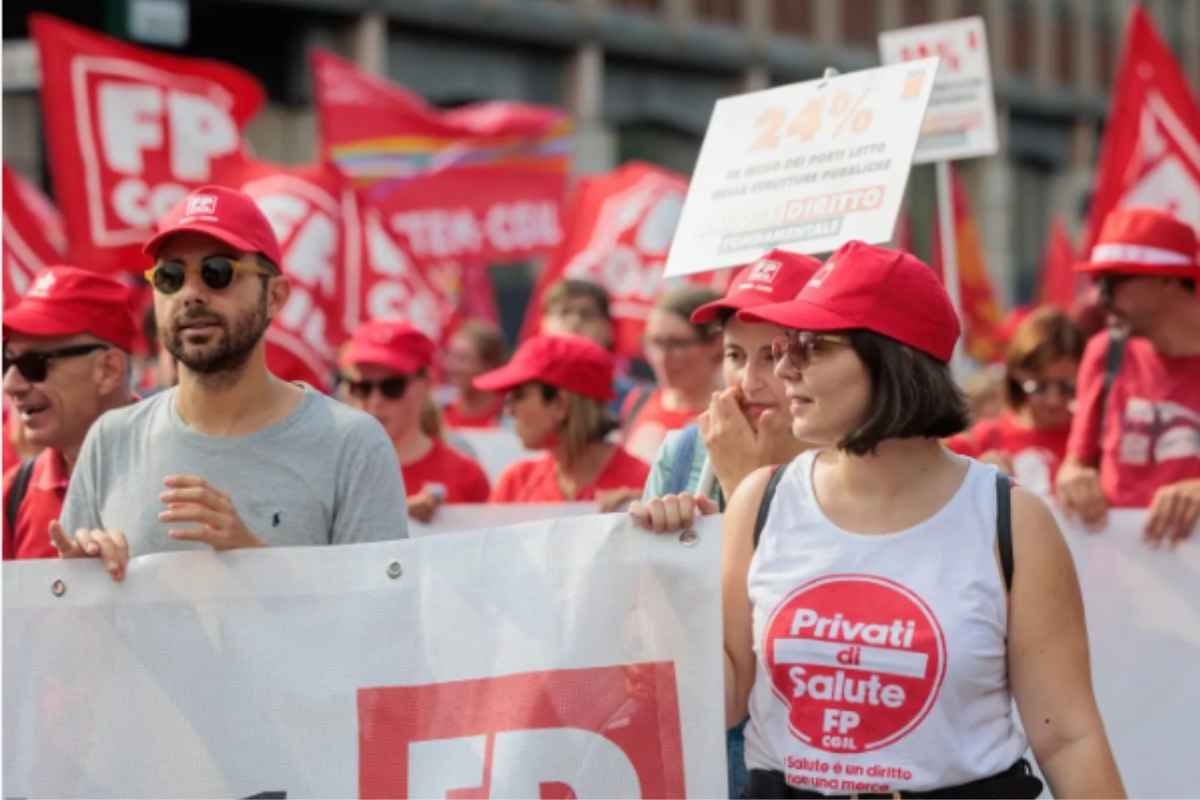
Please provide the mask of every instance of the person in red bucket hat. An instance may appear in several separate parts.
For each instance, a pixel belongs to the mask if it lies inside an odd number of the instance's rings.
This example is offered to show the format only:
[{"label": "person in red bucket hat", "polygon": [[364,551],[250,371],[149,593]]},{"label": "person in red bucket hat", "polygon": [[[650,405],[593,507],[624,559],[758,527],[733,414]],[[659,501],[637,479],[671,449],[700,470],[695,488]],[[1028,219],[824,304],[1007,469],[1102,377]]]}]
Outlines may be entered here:
[{"label": "person in red bucket hat", "polygon": [[1117,326],[1094,335],[1087,344],[1077,379],[1078,402],[1064,463],[1057,476],[1057,495],[1065,511],[1091,526],[1103,525],[1108,506],[1149,508],[1142,532],[1149,544],[1175,543],[1194,534],[1200,520],[1200,296],[1196,295],[1200,277],[1196,231],[1167,212],[1145,208],[1122,208],[1109,213],[1087,261],[1076,266],[1096,280],[1103,302]]},{"label": "person in red bucket hat", "polygon": [[527,449],[546,451],[543,456],[515,463],[500,474],[492,490],[490,502],[558,502],[594,500],[601,491],[639,487],[645,482],[648,466],[606,439],[619,425],[606,404],[613,398],[614,358],[606,349],[583,337],[539,335],[523,342],[507,365],[477,377],[474,382],[479,390],[505,392],[517,435]]},{"label": "person in red bucket hat", "polygon": [[[966,427],[966,405],[947,367],[960,332],[959,319],[936,273],[909,253],[852,241],[838,248],[792,301],[741,311],[738,319],[772,322],[789,330],[774,342],[777,374],[786,387],[794,437],[813,445],[785,467],[760,469],[741,482],[726,508],[722,558],[727,722],[750,716],[746,731],[747,797],[791,797],[797,789],[847,786],[827,783],[831,774],[872,776],[870,781],[851,782],[851,791],[966,797],[1036,797],[1043,787],[1022,755],[1030,745],[1056,796],[1124,796],[1091,688],[1085,622],[1071,556],[1044,500],[1011,484],[995,467],[946,451],[940,440]],[[1030,738],[1010,719],[1014,698]]]},{"label": "person in red bucket hat", "polygon": [[52,558],[58,555],[49,538],[49,522],[58,518],[87,431],[104,412],[132,403],[136,399],[130,387],[131,357],[139,331],[131,314],[131,294],[127,288],[109,277],[71,266],[54,266],[37,273],[26,295],[4,312],[3,388],[17,423],[22,426],[29,444],[42,449],[38,456],[8,470],[4,477],[4,558]]},{"label": "person in red bucket hat", "polygon": [[178,384],[129,408],[108,413],[89,432],[80,453],[76,479],[71,482],[59,520],[50,527],[51,538],[63,557],[100,558],[115,581],[124,579],[130,558],[156,552],[203,548],[222,550],[273,545],[293,546],[387,540],[407,536],[404,487],[394,447],[377,421],[303,384],[289,383],[273,375],[266,366],[263,334],[289,298],[290,284],[279,268],[280,249],[269,222],[249,195],[224,187],[204,186],[189,193],[163,219],[144,249],[155,263],[144,275],[153,288],[159,339],[178,364]]},{"label": "person in red bucket hat", "polygon": [[360,325],[346,345],[340,360],[342,365],[341,380],[348,402],[376,418],[388,434],[399,458],[408,495],[409,516],[428,523],[442,503],[478,503],[488,500],[490,486],[486,474],[476,462],[447,445],[437,431],[429,432],[422,426],[422,417],[430,408],[430,377],[436,346],[430,338],[407,322],[378,320]]}]

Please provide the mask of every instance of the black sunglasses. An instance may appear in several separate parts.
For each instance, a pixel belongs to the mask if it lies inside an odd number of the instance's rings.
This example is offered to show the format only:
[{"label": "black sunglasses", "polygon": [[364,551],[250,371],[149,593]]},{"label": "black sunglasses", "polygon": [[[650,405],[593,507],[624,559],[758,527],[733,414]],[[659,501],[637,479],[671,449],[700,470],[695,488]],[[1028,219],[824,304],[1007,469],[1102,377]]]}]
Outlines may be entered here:
[{"label": "black sunglasses", "polygon": [[778,337],[772,340],[771,346],[773,358],[777,361],[786,356],[792,369],[801,370],[807,368],[814,356],[821,354],[834,347],[848,345],[848,341],[845,337],[804,331],[789,330],[786,337]]},{"label": "black sunglasses", "polygon": [[16,356],[4,351],[2,362],[4,376],[13,365],[26,381],[36,383],[45,381],[48,374],[49,361],[53,359],[73,357],[83,355],[100,350],[106,350],[110,348],[106,344],[92,343],[65,347],[52,350],[28,351]]},{"label": "black sunglasses", "polygon": [[[207,287],[214,290],[223,290],[229,286],[238,272],[249,272],[254,274],[269,275],[273,273],[257,264],[244,264],[236,259],[226,256],[215,255],[204,258],[200,265],[200,276]],[[161,262],[143,274],[146,280],[151,283],[158,292],[169,295],[178,292],[184,285],[187,273],[187,265],[178,261]]]},{"label": "black sunglasses", "polygon": [[1112,305],[1117,288],[1139,276],[1128,274],[1107,274],[1101,276],[1099,280],[1099,292],[1102,305],[1109,307]]},{"label": "black sunglasses", "polygon": [[394,376],[377,381],[370,381],[366,380],[358,381],[343,377],[343,382],[347,385],[350,395],[361,401],[367,400],[377,386],[382,396],[388,399],[399,399],[405,394],[409,381],[409,376]]}]

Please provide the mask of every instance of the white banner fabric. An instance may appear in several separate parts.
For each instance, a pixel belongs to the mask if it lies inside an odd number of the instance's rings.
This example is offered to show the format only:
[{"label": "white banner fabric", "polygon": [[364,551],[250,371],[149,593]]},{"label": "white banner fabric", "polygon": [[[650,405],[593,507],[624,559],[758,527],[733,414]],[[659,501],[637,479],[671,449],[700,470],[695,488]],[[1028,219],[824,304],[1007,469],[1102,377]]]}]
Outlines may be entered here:
[{"label": "white banner fabric", "polygon": [[718,569],[719,519],[704,521],[694,537],[656,536],[632,529],[623,515],[593,515],[458,535],[342,547],[153,555],[133,560],[124,583],[114,585],[96,563],[49,561],[4,564],[3,794],[7,796],[165,797],[350,796],[596,797],[723,796],[726,778]]},{"label": "white banner fabric", "polygon": [[409,534],[414,537],[442,533],[453,533],[477,531],[487,528],[536,521],[596,514],[597,506],[596,502],[570,502],[566,503],[498,503],[446,504],[438,508],[432,521],[425,523],[409,518]]}]

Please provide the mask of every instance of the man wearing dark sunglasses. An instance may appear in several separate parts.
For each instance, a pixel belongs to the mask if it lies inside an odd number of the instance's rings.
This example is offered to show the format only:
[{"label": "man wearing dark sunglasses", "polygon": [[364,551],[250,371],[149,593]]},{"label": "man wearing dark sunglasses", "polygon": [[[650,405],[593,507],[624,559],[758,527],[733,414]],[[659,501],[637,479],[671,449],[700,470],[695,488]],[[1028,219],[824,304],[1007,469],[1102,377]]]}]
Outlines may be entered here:
[{"label": "man wearing dark sunglasses", "polygon": [[130,311],[129,291],[115,280],[76,267],[50,267],[37,275],[28,293],[3,315],[3,389],[13,412],[17,414],[31,444],[44,449],[37,457],[11,469],[4,479],[4,558],[52,558],[58,555],[49,538],[49,522],[58,518],[75,463],[88,430],[102,413],[135,401],[130,389],[130,354],[138,333]]},{"label": "man wearing dark sunglasses", "polygon": [[1064,462],[1057,479],[1057,497],[1068,512],[1095,526],[1104,522],[1108,506],[1148,508],[1143,534],[1151,545],[1176,543],[1200,529],[1200,294],[1200,267],[1196,233],[1189,225],[1165,212],[1146,208],[1120,208],[1107,216],[1088,261],[1076,267],[1098,281],[1107,310],[1120,321],[1127,335],[1102,332],[1088,341],[1077,379],[1078,402]]},{"label": "man wearing dark sunglasses", "polygon": [[336,544],[401,538],[407,535],[404,490],[397,458],[383,429],[372,417],[347,407],[305,385],[284,382],[266,368],[264,334],[289,297],[289,281],[279,268],[281,250],[271,225],[249,196],[227,188],[208,186],[193,191],[165,216],[144,251],[155,260],[146,278],[152,283],[160,340],[178,363],[178,384],[136,406],[107,416],[90,432],[81,451],[78,474],[67,494],[60,525],[51,525],[51,535],[64,557],[99,557],[115,580],[123,580],[129,557],[156,552],[206,547],[221,550],[272,545]]}]

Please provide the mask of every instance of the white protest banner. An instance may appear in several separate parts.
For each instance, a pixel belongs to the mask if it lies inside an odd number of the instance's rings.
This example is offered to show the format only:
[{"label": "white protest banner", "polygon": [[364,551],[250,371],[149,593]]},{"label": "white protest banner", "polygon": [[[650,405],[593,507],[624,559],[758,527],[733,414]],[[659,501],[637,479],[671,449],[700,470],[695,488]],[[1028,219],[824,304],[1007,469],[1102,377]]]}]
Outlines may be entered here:
[{"label": "white protest banner", "polygon": [[1060,523],[1074,558],[1081,585],[1089,635],[1094,690],[1120,772],[1130,797],[1178,798],[1196,795],[1196,713],[1200,706],[1200,684],[1194,679],[1200,660],[1200,541],[1194,537],[1173,549],[1150,549],[1141,535],[1147,514],[1142,510],[1111,509],[1105,529],[1093,533],[1060,517]]},{"label": "white protest banner", "polygon": [[724,98],[716,103],[697,162],[664,273],[670,277],[748,263],[776,246],[807,254],[830,252],[851,238],[876,243],[890,240],[900,206],[920,125],[929,98],[937,59],[926,59],[902,65],[873,69]]},{"label": "white protest banner", "polygon": [[466,532],[476,531],[491,527],[593,514],[597,512],[597,502],[565,502],[561,503],[459,503],[442,505],[438,508],[432,521],[425,523],[409,518],[409,536],[426,536],[434,534]]},{"label": "white protest banner", "polygon": [[658,536],[632,529],[621,514],[395,542],[332,547],[162,554],[134,559],[123,584],[113,584],[98,563],[42,561],[4,564],[4,796],[167,797],[244,797],[270,792],[280,797],[726,797],[723,684],[718,575],[719,521],[698,525],[696,537]]},{"label": "white protest banner", "polygon": [[995,154],[998,149],[996,116],[984,21],[977,16],[952,21],[882,32],[878,36],[881,60],[885,64],[895,64],[936,56],[940,61],[913,162],[918,164]]}]

